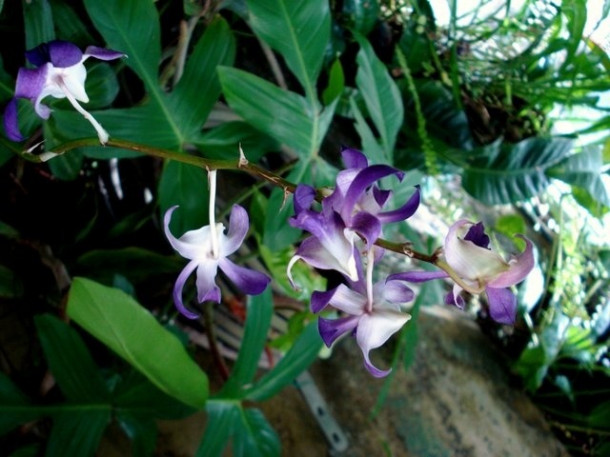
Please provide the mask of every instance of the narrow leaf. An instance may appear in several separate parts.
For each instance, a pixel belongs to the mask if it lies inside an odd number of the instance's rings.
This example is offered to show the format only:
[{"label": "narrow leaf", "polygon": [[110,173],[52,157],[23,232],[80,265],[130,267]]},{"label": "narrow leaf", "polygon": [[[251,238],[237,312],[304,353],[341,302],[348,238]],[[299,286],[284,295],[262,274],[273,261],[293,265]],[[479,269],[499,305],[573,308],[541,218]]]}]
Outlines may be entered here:
[{"label": "narrow leaf", "polygon": [[0,372],[0,435],[3,435],[12,429],[23,423],[36,419],[44,415],[44,411],[39,410],[34,407],[30,406],[30,401],[12,382],[5,374]]},{"label": "narrow leaf", "polygon": [[278,435],[268,422],[260,410],[252,408],[242,408],[240,417],[241,421],[237,423],[237,428],[233,441],[234,457],[279,457],[281,454],[281,446]]},{"label": "narrow leaf", "polygon": [[271,292],[271,288],[267,288],[263,293],[257,296],[249,297],[248,301],[247,312],[244,335],[241,344],[237,360],[232,370],[231,375],[217,396],[219,398],[238,398],[242,396],[245,386],[251,383],[258,368],[258,364],[265,346],[273,312],[273,304]]},{"label": "narrow leaf", "polygon": [[53,417],[53,426],[46,449],[45,456],[50,457],[62,456],[63,457],[83,457],[94,456],[97,449],[103,433],[111,418],[111,413],[109,405],[108,407],[97,410],[66,411]]},{"label": "narrow leaf", "polygon": [[26,40],[26,49],[29,50],[43,43],[55,39],[53,16],[51,8],[48,0],[34,0],[29,2],[23,2],[23,12]]},{"label": "narrow leaf", "polygon": [[106,287],[84,278],[75,278],[70,291],[67,308],[68,315],[77,323],[123,358],[164,392],[193,407],[200,408],[204,405],[208,394],[208,378],[193,361],[177,338],[158,323],[153,316],[132,298],[120,290]]},{"label": "narrow leaf", "polygon": [[195,455],[195,457],[219,457],[223,455],[223,452],[239,420],[240,409],[238,405],[232,402],[210,400],[205,407],[208,414],[208,419],[206,429],[204,435]]}]

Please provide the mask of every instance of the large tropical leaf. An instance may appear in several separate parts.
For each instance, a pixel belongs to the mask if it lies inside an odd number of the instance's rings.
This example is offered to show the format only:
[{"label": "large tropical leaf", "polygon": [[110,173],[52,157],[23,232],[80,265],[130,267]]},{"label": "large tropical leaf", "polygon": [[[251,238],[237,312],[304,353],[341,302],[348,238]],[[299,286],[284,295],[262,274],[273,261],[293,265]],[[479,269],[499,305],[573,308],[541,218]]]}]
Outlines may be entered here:
[{"label": "large tropical leaf", "polygon": [[107,287],[84,278],[75,278],[70,291],[67,308],[68,315],[78,324],[110,348],[129,363],[161,390],[188,405],[198,408],[204,406],[208,393],[208,378],[190,357],[177,337],[161,326],[151,314],[128,295],[117,289]]},{"label": "large tropical leaf", "polygon": [[548,186],[550,180],[546,172],[567,157],[572,148],[572,141],[565,138],[530,138],[515,144],[505,144],[495,143],[479,151],[473,158],[462,164],[463,168],[462,181],[463,187],[474,197],[487,204],[502,204],[520,201],[530,198],[538,194]]},{"label": "large tropical leaf", "polygon": [[282,55],[287,65],[301,83],[309,100],[316,100],[316,83],[321,67],[326,48],[330,35],[330,14],[327,0],[247,0],[250,24],[257,35]]}]

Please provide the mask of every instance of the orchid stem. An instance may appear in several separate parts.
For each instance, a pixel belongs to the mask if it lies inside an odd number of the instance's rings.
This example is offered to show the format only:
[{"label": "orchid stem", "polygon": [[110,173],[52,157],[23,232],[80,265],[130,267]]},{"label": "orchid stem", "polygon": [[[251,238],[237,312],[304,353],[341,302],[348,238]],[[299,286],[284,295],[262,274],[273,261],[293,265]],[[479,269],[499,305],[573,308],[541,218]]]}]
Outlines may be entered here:
[{"label": "orchid stem", "polygon": [[[110,138],[103,146],[113,148],[130,150],[158,158],[172,160],[199,167],[210,172],[214,170],[240,170],[280,188],[289,193],[294,193],[297,185],[270,171],[265,169],[242,158],[235,160],[225,160],[209,159],[194,155],[137,143],[127,140]],[[37,155],[30,152],[30,150],[20,151],[18,155],[31,162],[40,163],[78,148],[100,146],[99,138],[85,138],[67,142],[60,145],[47,152]],[[375,244],[385,249],[428,263],[435,264],[440,268],[445,269],[439,265],[438,255],[434,253],[430,255],[413,250],[409,243],[396,243],[381,238],[376,240]],[[319,191],[316,200],[321,201],[325,196]],[[466,286],[465,290],[472,291],[472,286]],[[457,283],[462,286],[463,280]],[[445,270],[451,276],[450,272]]]}]

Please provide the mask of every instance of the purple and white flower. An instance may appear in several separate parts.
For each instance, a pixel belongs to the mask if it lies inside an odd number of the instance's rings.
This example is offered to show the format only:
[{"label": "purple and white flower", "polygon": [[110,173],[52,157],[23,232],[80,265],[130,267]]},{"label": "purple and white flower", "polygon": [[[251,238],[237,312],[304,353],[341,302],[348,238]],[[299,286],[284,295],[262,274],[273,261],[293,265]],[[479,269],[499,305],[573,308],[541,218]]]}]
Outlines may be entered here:
[{"label": "purple and white flower", "polygon": [[174,237],[169,228],[172,215],[177,206],[171,207],[164,216],[164,225],[165,233],[172,247],[182,256],[190,260],[177,278],[173,292],[174,302],[179,311],[188,318],[194,319],[199,316],[185,307],[182,298],[183,288],[189,276],[196,270],[197,300],[201,303],[208,300],[219,303],[221,298],[220,290],[216,283],[216,278],[219,267],[229,279],[244,293],[254,295],[259,294],[264,291],[270,281],[269,277],[263,273],[240,266],[232,262],[227,257],[238,250],[246,236],[249,229],[249,219],[246,210],[237,204],[233,206],[230,216],[228,233],[224,235],[225,228],[223,224],[215,222],[214,214],[215,192],[215,171],[210,171],[210,225],[186,232],[179,238]]},{"label": "purple and white flower", "polygon": [[516,318],[517,300],[510,287],[523,281],[535,266],[533,243],[524,236],[516,235],[527,243],[524,251],[518,255],[506,260],[489,248],[490,240],[486,234],[482,223],[475,223],[465,220],[459,220],[450,227],[444,243],[444,260],[436,263],[445,271],[423,272],[409,272],[390,275],[387,280],[402,280],[410,282],[421,282],[434,279],[451,277],[455,283],[452,290],[446,298],[446,302],[461,307],[465,305],[460,293],[464,290],[476,294],[486,292],[490,316],[497,322],[505,324],[513,324]]},{"label": "purple and white flower", "polygon": [[4,127],[8,138],[14,141],[23,141],[23,137],[19,129],[17,111],[18,113],[17,98],[29,99],[33,103],[36,114],[44,119],[48,119],[52,110],[41,102],[47,96],[58,98],[67,98],[74,108],[88,120],[94,127],[101,143],[105,144],[108,140],[108,134],[94,117],[81,106],[79,102],[87,103],[89,99],[85,90],[85,83],[87,72],[84,63],[90,56],[105,61],[117,59],[126,56],[123,53],[94,46],[87,47],[84,53],[74,44],[66,41],[55,40],[41,45],[26,52],[26,57],[36,68],[20,68],[17,77],[15,95],[9,102],[4,113]]}]

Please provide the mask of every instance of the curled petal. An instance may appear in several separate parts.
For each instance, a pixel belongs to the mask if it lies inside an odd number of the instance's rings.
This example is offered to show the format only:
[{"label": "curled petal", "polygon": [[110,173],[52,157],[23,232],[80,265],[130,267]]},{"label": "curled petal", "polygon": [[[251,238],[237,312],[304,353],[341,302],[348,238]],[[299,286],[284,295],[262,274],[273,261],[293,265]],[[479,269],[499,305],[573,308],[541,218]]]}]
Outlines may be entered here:
[{"label": "curled petal", "polygon": [[486,290],[488,300],[490,316],[497,322],[503,324],[514,324],[516,316],[517,302],[515,295],[508,288],[499,288],[487,287]]},{"label": "curled petal", "polygon": [[20,68],[18,72],[15,91],[15,97],[20,98],[26,98],[34,102],[42,92],[46,82],[47,74],[49,70],[49,66],[45,65],[37,69]]},{"label": "curled petal", "polygon": [[458,284],[454,284],[451,292],[448,293],[445,298],[445,304],[449,305],[453,305],[461,309],[463,309],[466,303],[460,293],[464,290]]},{"label": "curled petal", "polygon": [[187,309],[182,300],[182,296],[184,285],[186,281],[190,275],[197,267],[197,261],[190,261],[181,272],[178,277],[175,283],[173,291],[173,296],[174,302],[179,312],[189,319],[196,319],[199,315]]},{"label": "curled petal", "polygon": [[364,315],[360,318],[356,332],[356,339],[362,351],[366,368],[374,377],[383,377],[390,373],[390,370],[383,371],[374,366],[371,362],[369,355],[370,351],[379,347],[382,345],[412,317],[408,314],[394,311],[377,311],[373,313]]},{"label": "curled petal", "polygon": [[444,249],[446,261],[449,265],[460,277],[470,280],[481,280],[486,282],[496,277],[509,269],[509,265],[495,252],[477,245],[471,241],[461,239],[458,235],[463,226],[473,223],[465,220],[460,220],[451,226],[446,237]]},{"label": "curled petal", "polygon": [[419,206],[420,202],[420,186],[416,186],[416,191],[410,198],[403,206],[395,210],[385,212],[378,214],[378,218],[380,219],[382,223],[396,222],[405,220],[412,216],[415,212]]},{"label": "curled petal", "polygon": [[318,318],[318,329],[321,337],[327,347],[330,347],[337,338],[344,334],[353,330],[358,324],[358,317],[354,316],[343,317],[345,318],[332,319]]},{"label": "curled petal", "polygon": [[425,282],[430,280],[446,278],[450,276],[444,271],[440,270],[438,271],[411,271],[389,275],[386,281],[386,283],[390,281],[399,280],[415,283]]},{"label": "curled petal", "polygon": [[348,220],[356,204],[368,187],[380,179],[393,174],[397,175],[400,181],[404,175],[402,172],[392,167],[385,165],[373,165],[363,169],[357,174],[346,193],[344,203],[341,212],[345,219]]},{"label": "curled petal", "polygon": [[18,120],[18,106],[16,98],[12,98],[7,105],[4,114],[3,122],[5,131],[8,138],[12,141],[19,142],[25,140],[21,133],[19,129]]},{"label": "curled petal", "polygon": [[[183,257],[190,259],[207,257],[205,254],[211,252],[211,232],[209,226],[205,226],[195,230],[188,231],[179,238],[174,237],[170,230],[169,226],[173,212],[179,207],[177,205],[168,209],[164,216],[164,228],[165,234],[172,247]],[[217,224],[217,231],[221,234],[224,230],[222,224]]]},{"label": "curled petal", "polygon": [[531,271],[535,267],[535,262],[533,250],[533,245],[529,239],[521,235],[516,235],[525,241],[526,247],[524,251],[518,256],[508,262],[509,267],[507,271],[499,275],[487,284],[491,287],[500,288],[509,287],[522,281]]},{"label": "curled petal", "polygon": [[244,208],[239,205],[233,205],[230,216],[228,233],[223,244],[223,252],[220,253],[223,257],[231,254],[237,250],[241,245],[249,229],[249,220],[247,212]]},{"label": "curled petal", "polygon": [[347,168],[351,168],[362,169],[368,166],[368,161],[365,155],[360,151],[352,148],[348,148],[344,147],[341,151],[342,159],[344,164]]},{"label": "curled petal", "polygon": [[236,264],[226,258],[221,258],[219,261],[219,265],[221,269],[242,292],[251,295],[257,295],[263,292],[271,280],[268,276],[261,272],[243,267]]},{"label": "curled petal", "polygon": [[85,50],[85,52],[83,56],[83,60],[91,56],[104,61],[114,60],[119,58],[126,57],[125,53],[118,52],[110,49],[102,48],[95,46],[88,46]]}]

